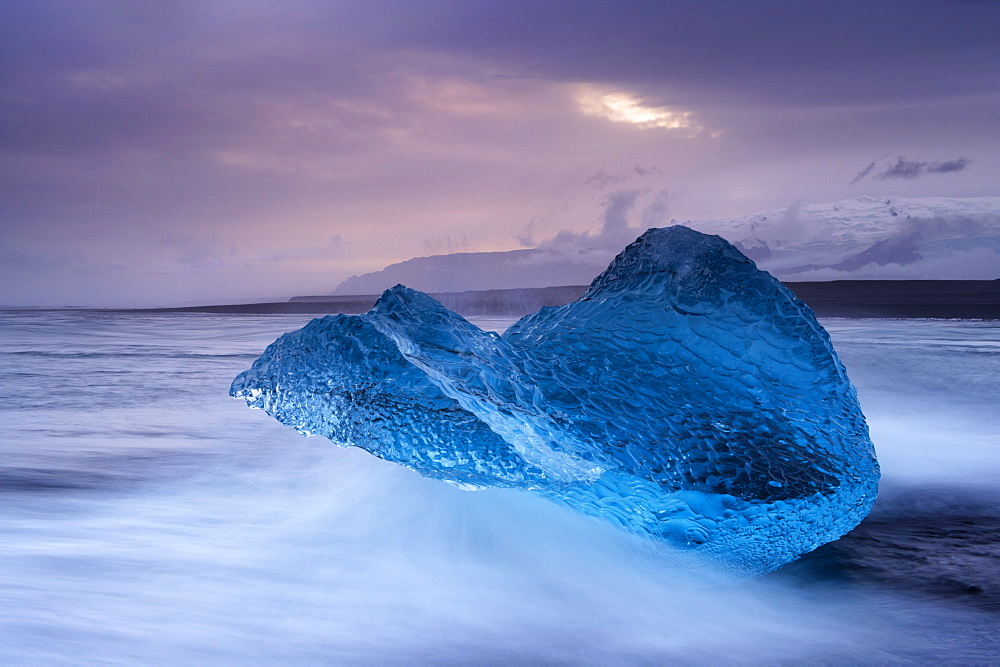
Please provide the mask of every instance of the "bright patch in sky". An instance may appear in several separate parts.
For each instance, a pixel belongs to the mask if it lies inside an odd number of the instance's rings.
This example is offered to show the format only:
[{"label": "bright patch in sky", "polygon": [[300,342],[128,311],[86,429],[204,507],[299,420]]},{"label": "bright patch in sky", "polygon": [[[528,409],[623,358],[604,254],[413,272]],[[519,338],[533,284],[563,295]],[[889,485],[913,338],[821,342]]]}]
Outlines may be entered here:
[{"label": "bright patch in sky", "polygon": [[675,110],[668,107],[649,106],[633,95],[620,91],[600,89],[585,85],[578,91],[577,100],[580,109],[584,114],[600,116],[612,121],[632,124],[644,128],[701,129],[694,120],[692,112]]}]

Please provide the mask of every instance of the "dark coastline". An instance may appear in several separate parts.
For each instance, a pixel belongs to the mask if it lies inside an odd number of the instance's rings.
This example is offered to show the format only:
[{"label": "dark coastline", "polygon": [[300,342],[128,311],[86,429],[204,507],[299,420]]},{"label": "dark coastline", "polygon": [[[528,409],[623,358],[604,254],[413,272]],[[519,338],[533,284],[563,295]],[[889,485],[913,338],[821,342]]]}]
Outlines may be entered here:
[{"label": "dark coastline", "polygon": [[1000,319],[1000,279],[988,281],[968,280],[933,280],[867,281],[793,282],[785,284],[820,317],[871,318],[911,318]]},{"label": "dark coastline", "polygon": [[[908,318],[1000,320],[1000,279],[992,280],[885,280],[806,282],[784,283],[820,317],[841,318]],[[466,316],[520,317],[535,312],[542,307],[564,305],[578,299],[586,290],[587,286],[554,287],[474,291],[430,294],[450,309]],[[78,310],[99,310],[108,312],[162,313],[265,314],[360,314],[371,309],[379,295],[294,296],[289,301],[141,309],[74,309],[54,308],[32,309],[45,311]]]},{"label": "dark coastline", "polygon": [[[911,318],[1000,319],[1000,279],[988,281],[969,280],[832,281],[824,282],[790,282],[785,284],[820,317],[867,318]],[[540,307],[564,305],[576,299],[584,293],[586,286],[565,286],[529,289],[474,291],[431,295],[451,309],[464,315],[522,316],[537,311]],[[286,302],[145,309],[139,312],[172,312],[254,314],[304,314],[365,313],[374,305],[379,295],[295,297]]]},{"label": "dark coastline", "polygon": [[[463,315],[481,315],[505,317],[518,317],[535,312],[542,307],[564,305],[578,299],[586,290],[587,286],[563,286],[555,287],[490,290],[429,294],[450,309]],[[201,306],[174,308],[145,309],[140,312],[187,312],[249,314],[363,314],[372,308],[380,295],[337,295],[333,296],[306,296],[294,297],[286,302]]]}]

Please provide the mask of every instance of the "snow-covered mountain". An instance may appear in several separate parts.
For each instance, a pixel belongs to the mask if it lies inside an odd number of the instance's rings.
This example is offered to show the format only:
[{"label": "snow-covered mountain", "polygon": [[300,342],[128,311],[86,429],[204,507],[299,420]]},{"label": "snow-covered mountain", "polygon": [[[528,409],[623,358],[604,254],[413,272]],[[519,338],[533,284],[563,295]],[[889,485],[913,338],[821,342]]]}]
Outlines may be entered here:
[{"label": "snow-covered mountain", "polygon": [[[703,232],[717,234],[734,243],[761,267],[784,281],[864,279],[994,279],[1000,277],[1000,197],[942,198],[861,197],[827,204],[802,204],[743,217],[711,220],[673,220],[670,224],[683,224]],[[438,292],[584,284],[601,272],[621,248],[610,249],[605,245],[587,246],[587,235],[570,245],[550,243],[535,249],[485,253],[463,253],[416,258],[388,266],[383,270],[346,279],[333,294],[376,294],[398,283],[429,292]],[[635,227],[633,238],[645,230]]]},{"label": "snow-covered mountain", "polygon": [[962,198],[884,198],[861,197],[827,204],[801,205],[739,218],[696,221],[676,221],[707,233],[719,234],[738,246],[762,268],[783,280],[894,279],[992,279],[1000,277],[1000,197]]}]

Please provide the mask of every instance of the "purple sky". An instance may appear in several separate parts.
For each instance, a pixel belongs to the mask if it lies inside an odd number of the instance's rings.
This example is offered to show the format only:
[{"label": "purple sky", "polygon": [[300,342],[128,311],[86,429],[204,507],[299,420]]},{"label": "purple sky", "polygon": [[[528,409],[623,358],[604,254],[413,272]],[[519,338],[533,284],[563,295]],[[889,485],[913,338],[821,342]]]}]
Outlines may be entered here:
[{"label": "purple sky", "polygon": [[330,292],[343,278],[417,255],[524,248],[563,233],[599,230],[607,205],[623,192],[639,192],[634,224],[749,214],[800,202],[823,202],[858,196],[996,196],[1000,189],[1000,3],[938,0],[807,2],[800,0],[661,0],[654,2],[254,2],[60,2],[0,0],[0,304],[115,306],[180,305]]}]

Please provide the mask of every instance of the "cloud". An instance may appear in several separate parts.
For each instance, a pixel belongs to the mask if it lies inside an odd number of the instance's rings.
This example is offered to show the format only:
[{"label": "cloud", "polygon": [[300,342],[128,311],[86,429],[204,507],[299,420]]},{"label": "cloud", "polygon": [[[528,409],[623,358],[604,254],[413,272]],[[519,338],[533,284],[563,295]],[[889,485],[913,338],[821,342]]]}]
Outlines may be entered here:
[{"label": "cloud", "polygon": [[923,174],[926,170],[928,163],[914,160],[910,160],[900,155],[895,164],[891,165],[877,176],[881,179],[895,178],[898,179],[913,179],[918,177]]},{"label": "cloud", "polygon": [[670,197],[666,190],[661,190],[656,192],[651,202],[646,206],[641,215],[642,225],[643,229],[648,229],[664,225],[668,220],[668,204]]},{"label": "cloud", "polygon": [[969,158],[961,157],[939,161],[923,161],[910,159],[904,156],[897,156],[895,161],[887,164],[885,160],[890,156],[884,155],[859,171],[849,184],[854,185],[874,173],[873,177],[881,180],[894,179],[913,180],[928,174],[935,174],[952,173],[964,170],[972,162]]},{"label": "cloud", "polygon": [[162,238],[162,243],[167,249],[170,258],[168,262],[178,268],[200,270],[214,270],[226,267],[236,253],[234,248],[225,249],[222,243],[217,238],[196,238],[189,235],[170,235]]},{"label": "cloud", "polygon": [[[540,244],[539,248],[567,254],[596,251],[614,254],[633,241],[648,228],[660,226],[666,223],[669,195],[666,190],[652,191],[632,189],[615,191],[605,201],[601,229],[597,232],[576,232],[564,230]],[[638,219],[639,225],[631,224],[630,219]]]},{"label": "cloud", "polygon": [[928,166],[928,171],[932,173],[947,173],[961,171],[972,161],[966,158],[962,157],[957,159],[934,163],[933,163]]},{"label": "cloud", "polygon": [[600,189],[621,184],[631,179],[662,175],[662,170],[654,166],[647,166],[636,164],[632,168],[622,171],[609,171],[604,165],[594,174],[584,181],[585,186],[593,185]]},{"label": "cloud", "polygon": [[999,7],[997,3],[963,4],[927,2],[843,0],[837,3],[804,3],[788,0],[760,3],[737,3],[722,1],[617,3],[612,11],[605,0],[584,0],[559,6],[527,0],[455,3],[442,0],[408,3],[389,0],[371,0],[374,11],[354,12],[349,23],[355,33],[390,40],[394,45],[418,47],[431,43],[443,50],[496,61],[520,60],[527,74],[570,81],[612,85],[627,81],[630,89],[663,93],[663,99],[651,98],[651,106],[680,105],[687,109],[693,99],[744,100],[750,97],[770,103],[872,103],[938,99],[971,92],[991,94],[996,88],[996,59],[992,56]]},{"label": "cloud", "polygon": [[896,162],[878,175],[880,179],[896,178],[900,179],[914,179],[928,173],[947,173],[961,171],[971,162],[968,158],[962,157],[945,161],[929,162],[908,159],[900,155]]},{"label": "cloud", "polygon": [[584,83],[577,91],[576,100],[580,111],[586,115],[595,116],[617,123],[623,123],[643,129],[686,129],[696,133],[703,128],[694,118],[693,112],[662,106],[651,105],[633,94],[613,89],[605,89]]},{"label": "cloud", "polygon": [[876,161],[874,159],[870,164],[858,172],[858,174],[849,182],[850,186],[855,184],[862,180],[870,174],[876,165]]},{"label": "cloud", "polygon": [[587,232],[560,231],[555,236],[541,244],[539,248],[565,252],[576,252],[584,250],[605,249],[612,247],[622,247],[621,239],[627,239],[626,243],[636,236],[637,228],[630,228],[628,222],[628,214],[641,192],[637,190],[620,190],[611,194],[606,201],[601,230],[597,233]]}]

